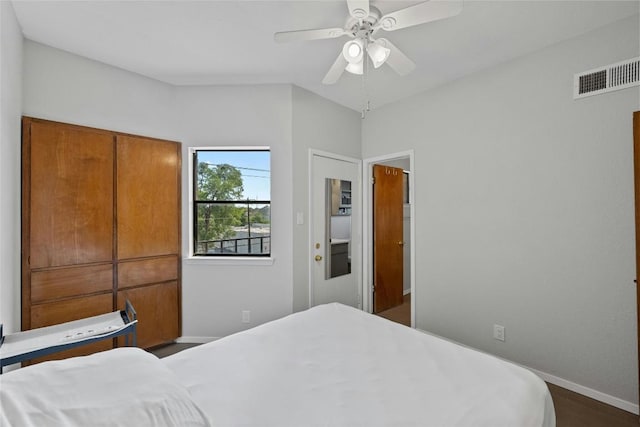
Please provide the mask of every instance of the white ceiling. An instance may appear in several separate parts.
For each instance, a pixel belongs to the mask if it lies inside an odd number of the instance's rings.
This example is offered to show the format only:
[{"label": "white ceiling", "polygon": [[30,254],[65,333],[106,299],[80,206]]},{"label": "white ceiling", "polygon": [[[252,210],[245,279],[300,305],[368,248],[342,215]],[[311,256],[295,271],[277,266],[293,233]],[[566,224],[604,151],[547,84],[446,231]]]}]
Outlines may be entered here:
[{"label": "white ceiling", "polygon": [[[176,85],[216,85],[292,83],[353,109],[361,110],[363,97],[362,78],[345,72],[337,84],[328,87],[320,82],[336,58],[347,38],[278,44],[273,41],[273,34],[278,31],[345,26],[348,16],[346,0],[248,1],[14,1],[15,11],[26,38]],[[402,78],[386,66],[369,72],[366,86],[372,108],[406,97],[491,66],[534,51],[638,13],[639,1],[480,1],[466,0],[461,14],[452,18],[387,33],[381,32],[417,64],[416,70]],[[378,1],[371,2],[385,14],[419,2],[394,0]]]}]

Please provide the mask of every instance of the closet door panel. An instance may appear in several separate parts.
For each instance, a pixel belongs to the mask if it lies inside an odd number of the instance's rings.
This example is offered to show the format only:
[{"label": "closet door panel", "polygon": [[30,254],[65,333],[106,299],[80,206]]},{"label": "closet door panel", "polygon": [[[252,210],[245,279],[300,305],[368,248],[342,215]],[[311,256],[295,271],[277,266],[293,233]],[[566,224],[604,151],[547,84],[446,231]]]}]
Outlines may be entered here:
[{"label": "closet door panel", "polygon": [[118,264],[118,289],[120,289],[147,284],[169,281],[174,281],[178,279],[178,258],[175,256],[164,257],[122,262]]},{"label": "closet door panel", "polygon": [[[118,292],[118,308],[122,311],[125,307],[125,302],[128,298],[137,312],[137,346],[143,348],[147,348],[174,341],[179,335],[179,310],[178,285],[176,281],[172,282],[129,289]],[[120,346],[124,344],[124,338],[118,342]]]},{"label": "closet door panel", "polygon": [[111,313],[113,311],[113,301],[112,292],[102,294],[70,299],[54,302],[35,305],[31,306],[31,328],[37,328],[44,327],[104,314]]},{"label": "closet door panel", "polygon": [[85,266],[37,271],[31,272],[31,299],[32,303],[39,303],[48,300],[52,300],[71,297],[84,294],[90,294],[102,292],[111,292],[113,288],[113,264],[106,264]]},{"label": "closet door panel", "polygon": [[[49,326],[93,316],[109,313],[113,311],[113,301],[112,292],[105,294],[77,298],[31,306],[31,322],[32,328],[36,328]],[[88,355],[96,352],[108,350],[113,348],[113,340],[104,340],[57,353],[44,357],[31,360],[29,364],[36,363],[48,360],[56,360],[79,356]]]},{"label": "closet door panel", "polygon": [[30,127],[30,144],[27,144],[30,176],[30,212],[30,265],[31,269],[108,261],[113,258],[113,136],[107,134],[49,122],[32,121]]},{"label": "closet door panel", "polygon": [[127,136],[117,136],[117,234],[118,242],[117,255],[119,260],[134,258],[173,254],[179,253],[180,217],[180,145],[174,142]]}]

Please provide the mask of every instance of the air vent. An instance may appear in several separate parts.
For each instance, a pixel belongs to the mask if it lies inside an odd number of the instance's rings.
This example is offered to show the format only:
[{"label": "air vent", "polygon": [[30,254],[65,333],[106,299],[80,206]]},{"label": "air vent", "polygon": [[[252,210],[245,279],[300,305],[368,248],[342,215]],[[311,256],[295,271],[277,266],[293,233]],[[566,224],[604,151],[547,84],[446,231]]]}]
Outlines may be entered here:
[{"label": "air vent", "polygon": [[581,98],[627,88],[640,85],[640,57],[631,59],[574,75],[574,99]]}]

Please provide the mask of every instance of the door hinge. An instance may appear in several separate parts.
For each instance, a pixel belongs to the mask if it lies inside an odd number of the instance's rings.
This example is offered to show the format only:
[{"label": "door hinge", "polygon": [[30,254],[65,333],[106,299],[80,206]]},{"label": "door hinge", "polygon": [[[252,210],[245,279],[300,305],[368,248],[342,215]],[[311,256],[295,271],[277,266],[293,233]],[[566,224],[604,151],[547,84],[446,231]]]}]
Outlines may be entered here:
[{"label": "door hinge", "polygon": [[375,184],[375,177],[371,177],[371,183],[372,185]]}]

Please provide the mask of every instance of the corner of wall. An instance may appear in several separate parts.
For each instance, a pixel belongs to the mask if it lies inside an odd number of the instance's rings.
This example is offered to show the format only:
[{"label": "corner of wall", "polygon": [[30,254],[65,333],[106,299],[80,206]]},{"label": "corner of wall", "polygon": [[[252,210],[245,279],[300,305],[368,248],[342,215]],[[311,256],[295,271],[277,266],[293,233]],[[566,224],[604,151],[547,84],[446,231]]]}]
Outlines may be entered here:
[{"label": "corner of wall", "polygon": [[0,204],[3,208],[0,213],[0,322],[4,324],[4,331],[10,333],[20,329],[20,228],[15,226],[20,223],[20,172],[22,93],[22,57],[24,39],[11,2],[1,1],[0,7],[0,153]]}]

